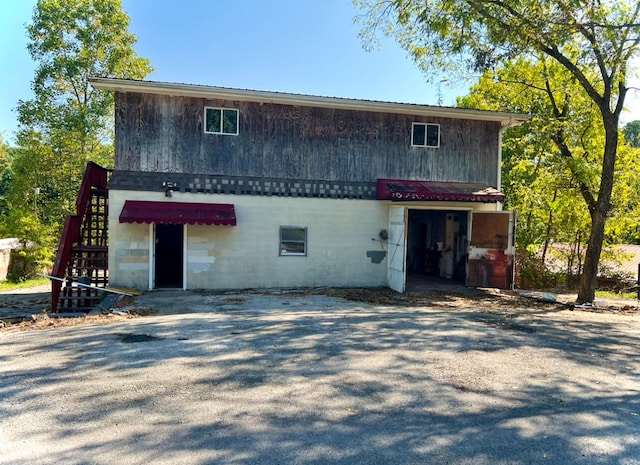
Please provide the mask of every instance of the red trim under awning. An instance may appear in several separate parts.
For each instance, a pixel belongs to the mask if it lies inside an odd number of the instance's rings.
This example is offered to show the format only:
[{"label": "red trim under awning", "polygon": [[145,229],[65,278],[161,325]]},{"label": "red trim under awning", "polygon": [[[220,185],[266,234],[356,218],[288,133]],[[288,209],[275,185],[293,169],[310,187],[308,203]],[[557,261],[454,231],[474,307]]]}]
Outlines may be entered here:
[{"label": "red trim under awning", "polygon": [[236,221],[234,204],[218,204],[171,202],[136,201],[126,200],[119,218],[120,223],[150,223],[173,224],[229,225],[236,226]]},{"label": "red trim under awning", "polygon": [[505,196],[496,189],[485,184],[475,183],[447,182],[404,180],[377,179],[377,200],[383,200],[404,201],[408,200],[417,201],[451,201],[482,202],[487,203],[504,202]]}]

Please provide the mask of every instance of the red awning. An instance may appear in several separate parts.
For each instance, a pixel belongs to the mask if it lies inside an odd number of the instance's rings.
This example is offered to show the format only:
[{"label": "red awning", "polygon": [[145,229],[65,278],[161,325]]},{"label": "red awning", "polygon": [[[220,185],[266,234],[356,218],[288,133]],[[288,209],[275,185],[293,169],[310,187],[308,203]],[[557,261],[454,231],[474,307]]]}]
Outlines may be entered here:
[{"label": "red awning", "polygon": [[400,180],[377,179],[377,200],[385,200],[404,201],[408,200],[419,201],[451,201],[482,202],[487,203],[504,202],[505,196],[496,189],[485,184],[475,183]]},{"label": "red awning", "polygon": [[235,209],[233,204],[218,204],[196,203],[139,201],[133,201],[127,200],[124,205],[119,218],[120,223],[146,223],[179,224],[224,225],[236,225]]}]

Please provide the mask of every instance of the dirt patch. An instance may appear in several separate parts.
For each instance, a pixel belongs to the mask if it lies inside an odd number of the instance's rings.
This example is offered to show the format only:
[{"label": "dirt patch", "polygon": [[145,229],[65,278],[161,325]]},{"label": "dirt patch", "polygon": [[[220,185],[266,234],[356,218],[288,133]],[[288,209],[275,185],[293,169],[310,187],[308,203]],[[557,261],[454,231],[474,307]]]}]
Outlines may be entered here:
[{"label": "dirt patch", "polygon": [[[73,317],[58,317],[48,314],[50,307],[50,285],[43,285],[34,287],[15,290],[0,294],[0,332],[11,332],[50,329],[75,326],[90,325],[100,325],[122,320],[137,318],[151,314],[150,310],[136,306],[134,298],[123,296],[117,300],[110,313]],[[9,315],[22,316],[25,321],[11,322],[10,318],[3,320],[3,315]]]},{"label": "dirt patch", "polygon": [[[197,293],[203,298],[216,295],[225,296],[224,302],[228,304],[240,304],[246,302],[246,296],[251,294],[305,296],[326,296],[375,305],[398,307],[428,307],[469,311],[500,316],[501,320],[495,324],[503,329],[527,332],[530,328],[521,326],[509,320],[531,313],[551,313],[563,310],[629,316],[636,316],[640,314],[638,306],[616,302],[610,305],[586,306],[576,306],[558,301],[551,301],[544,296],[540,298],[525,296],[518,292],[505,293],[489,290],[464,289],[459,292],[451,291],[436,291],[417,293],[398,293],[388,288],[313,288],[315,289],[269,291],[246,290],[234,292],[222,292],[218,293],[210,291]],[[29,320],[14,324],[0,323],[0,331],[5,332],[37,330],[86,325],[98,325],[155,314],[156,310],[140,305],[134,296],[121,296],[111,307],[109,313],[91,315],[72,318],[53,318],[46,313],[49,307],[48,287],[28,290],[23,293],[7,294],[0,294],[0,309],[12,309],[30,316]]]},{"label": "dirt patch", "polygon": [[0,332],[11,332],[37,330],[50,329],[77,326],[90,325],[99,325],[106,324],[127,319],[139,318],[145,315],[140,315],[133,312],[122,315],[110,313],[106,314],[93,315],[64,318],[51,317],[45,313],[34,315],[33,320],[10,324],[5,324],[0,326]]},{"label": "dirt patch", "polygon": [[307,292],[314,294],[319,294],[378,305],[403,306],[410,307],[431,306],[451,308],[475,308],[478,312],[487,313],[496,313],[508,317],[515,317],[514,309],[523,310],[550,310],[567,309],[576,311],[606,314],[628,315],[632,316],[640,314],[640,309],[637,305],[613,303],[606,302],[592,306],[574,306],[571,302],[559,301],[551,301],[544,296],[540,298],[522,295],[517,291],[503,293],[499,291],[466,289],[462,292],[438,291],[417,294],[407,293],[398,293],[388,288],[378,288],[374,289],[334,289],[312,290]]}]

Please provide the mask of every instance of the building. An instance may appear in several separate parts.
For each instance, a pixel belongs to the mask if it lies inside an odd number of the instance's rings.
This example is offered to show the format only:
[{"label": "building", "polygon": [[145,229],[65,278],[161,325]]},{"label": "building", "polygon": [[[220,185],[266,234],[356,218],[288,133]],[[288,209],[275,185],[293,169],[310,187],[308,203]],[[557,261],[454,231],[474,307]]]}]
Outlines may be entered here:
[{"label": "building", "polygon": [[13,251],[22,249],[22,244],[18,238],[7,238],[3,239],[0,239],[0,281],[4,281],[7,280],[11,257]]},{"label": "building", "polygon": [[504,197],[500,192],[501,132],[528,119],[518,114],[170,83],[92,78],[94,88],[115,93],[115,168],[108,182],[109,284],[137,288],[219,289],[330,286],[389,286],[402,293],[408,273],[429,273],[458,279],[470,285],[511,286],[513,215],[500,211]]}]

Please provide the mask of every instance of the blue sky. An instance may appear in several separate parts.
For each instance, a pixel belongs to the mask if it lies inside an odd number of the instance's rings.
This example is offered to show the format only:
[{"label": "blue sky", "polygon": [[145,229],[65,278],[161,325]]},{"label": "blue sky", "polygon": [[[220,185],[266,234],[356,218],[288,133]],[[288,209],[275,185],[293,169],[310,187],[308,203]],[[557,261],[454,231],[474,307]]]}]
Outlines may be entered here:
[{"label": "blue sky", "polygon": [[[365,52],[357,35],[360,27],[352,22],[356,12],[350,0],[122,0],[123,9],[131,18],[130,30],[139,38],[135,48],[138,55],[149,59],[155,70],[148,80],[211,85],[251,89],[411,103],[438,104],[438,87],[428,82],[402,49],[390,39],[384,40],[379,51]],[[17,124],[14,109],[18,100],[32,98],[30,86],[35,66],[27,53],[25,25],[29,23],[36,0],[0,0],[0,132],[5,140],[12,143]],[[461,83],[453,87],[440,86],[442,106],[455,106],[455,96],[467,94],[468,84]]]},{"label": "blue sky", "polygon": [[[385,40],[379,51],[365,52],[357,35],[360,28],[352,22],[357,13],[350,0],[326,0],[318,1],[296,0],[122,0],[123,9],[131,18],[130,30],[139,38],[135,48],[139,56],[148,58],[155,69],[149,80],[222,86],[318,95],[416,103],[437,104],[436,86],[428,84],[424,76],[406,56],[405,52],[391,40]],[[18,100],[31,98],[30,84],[35,67],[26,50],[27,39],[24,26],[29,23],[36,0],[0,0],[0,129],[9,141],[16,128],[16,115],[12,110]],[[457,93],[466,93],[466,86],[461,91],[444,88],[443,105],[454,106]]]}]

